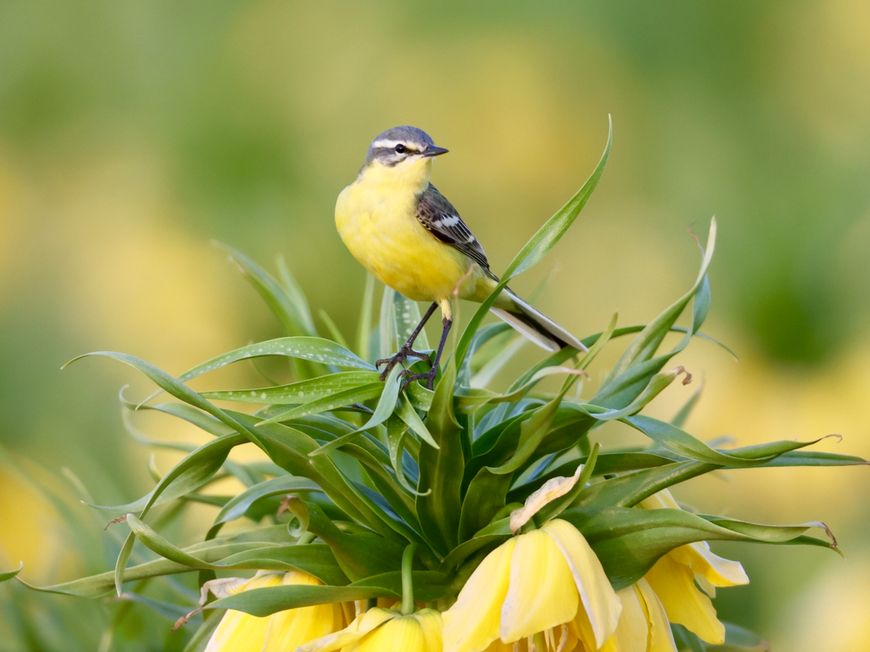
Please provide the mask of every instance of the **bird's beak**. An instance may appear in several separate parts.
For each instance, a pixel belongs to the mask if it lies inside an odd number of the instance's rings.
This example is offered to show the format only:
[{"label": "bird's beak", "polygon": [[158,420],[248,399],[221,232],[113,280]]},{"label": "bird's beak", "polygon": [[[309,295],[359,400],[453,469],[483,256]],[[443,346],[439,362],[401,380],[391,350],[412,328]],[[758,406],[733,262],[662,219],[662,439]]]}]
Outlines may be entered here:
[{"label": "bird's beak", "polygon": [[433,145],[429,145],[422,154],[425,157],[433,157],[441,155],[447,153],[449,150],[445,148]]}]

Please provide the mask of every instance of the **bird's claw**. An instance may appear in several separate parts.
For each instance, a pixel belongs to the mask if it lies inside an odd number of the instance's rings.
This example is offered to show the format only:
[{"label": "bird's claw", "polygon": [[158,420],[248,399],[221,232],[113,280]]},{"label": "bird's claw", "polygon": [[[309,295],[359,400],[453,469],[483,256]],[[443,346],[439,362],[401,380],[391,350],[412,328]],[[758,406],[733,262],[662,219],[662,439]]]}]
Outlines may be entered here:
[{"label": "bird's claw", "polygon": [[394,367],[412,357],[418,358],[424,361],[431,366],[432,362],[430,354],[414,350],[411,346],[402,346],[396,354],[388,358],[379,359],[375,361],[376,368],[382,365],[386,365],[380,376],[380,380],[385,381]]},{"label": "bird's claw", "polygon": [[412,372],[409,370],[404,370],[401,372],[402,380],[401,391],[403,391],[413,382],[419,380],[427,380],[426,385],[429,390],[433,390],[437,371],[437,367],[432,366],[427,372],[418,373]]}]

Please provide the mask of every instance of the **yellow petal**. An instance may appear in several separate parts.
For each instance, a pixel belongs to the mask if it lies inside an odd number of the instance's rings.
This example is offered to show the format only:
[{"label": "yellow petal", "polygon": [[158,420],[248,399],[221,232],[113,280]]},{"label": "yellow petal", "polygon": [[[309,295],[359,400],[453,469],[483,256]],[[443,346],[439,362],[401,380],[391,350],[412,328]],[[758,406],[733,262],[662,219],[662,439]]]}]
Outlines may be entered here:
[{"label": "yellow petal", "polygon": [[642,600],[645,608],[649,631],[648,635],[647,652],[677,652],[676,646],[666,611],[658,597],[648,582],[642,578],[634,586]]},{"label": "yellow petal", "polygon": [[288,650],[294,650],[298,647],[309,642],[340,630],[344,625],[340,608],[336,605],[328,604],[322,604],[279,612],[270,617],[270,624],[266,637],[266,642],[262,652],[284,652]]},{"label": "yellow petal", "polygon": [[260,652],[263,647],[269,625],[269,617],[256,617],[244,612],[230,610],[225,613],[207,645],[205,652]]},{"label": "yellow petal", "polygon": [[414,615],[404,616],[397,615],[358,641],[342,649],[342,652],[385,652],[389,651],[416,652],[429,652],[431,648],[427,643],[422,626]]},{"label": "yellow petal", "polygon": [[[227,610],[208,642],[205,652],[229,652],[233,651],[244,652],[261,652],[265,642],[270,623],[271,616],[263,617],[257,617],[241,611],[233,610]],[[277,586],[281,583],[282,575],[274,574],[265,574],[256,576],[245,582],[234,585],[227,591],[227,595],[236,594],[251,589]]]},{"label": "yellow petal", "polygon": [[622,610],[617,627],[614,633],[601,648],[602,652],[648,652],[649,628],[647,613],[640,593],[635,584],[616,592],[622,605]]},{"label": "yellow petal", "polygon": [[708,543],[703,541],[681,546],[673,550],[669,554],[674,560],[690,567],[696,575],[702,577],[711,585],[717,587],[724,587],[749,584],[749,579],[740,562],[726,559],[715,554],[711,551]]},{"label": "yellow petal", "polygon": [[576,614],[579,601],[573,575],[563,553],[553,539],[543,530],[534,530],[515,538],[516,544],[511,560],[510,583],[501,611],[500,637],[503,642],[512,642],[572,620]]},{"label": "yellow petal", "polygon": [[[285,610],[268,616],[269,624],[264,647],[261,652],[284,652],[288,650],[295,650],[298,646],[341,629],[344,623],[340,604],[322,604]],[[285,573],[282,579],[283,585],[322,585],[318,579],[308,574],[296,571]]]},{"label": "yellow petal", "polygon": [[443,648],[442,634],[443,628],[443,622],[441,613],[432,609],[424,609],[415,613],[414,616],[420,625],[424,639],[426,652],[442,652]]},{"label": "yellow petal", "polygon": [[663,604],[669,620],[682,625],[707,642],[718,644],[724,643],[724,627],[718,619],[710,598],[695,586],[694,573],[690,568],[673,560],[669,555],[664,555],[650,570],[645,577]]},{"label": "yellow petal", "polygon": [[575,585],[593,633],[596,648],[600,648],[616,629],[621,609],[621,604],[607,577],[599,560],[580,532],[568,522],[560,519],[555,519],[545,524],[541,530],[547,534],[559,548],[571,571]]},{"label": "yellow petal", "polygon": [[358,642],[385,623],[398,616],[396,612],[376,607],[363,613],[345,628],[298,646],[295,652],[329,652],[345,648],[350,649]]},{"label": "yellow petal", "polygon": [[234,584],[226,590],[227,595],[234,595],[248,590],[278,586],[281,584],[284,574],[280,573],[259,573],[242,584]]},{"label": "yellow petal", "polygon": [[527,650],[527,646],[523,642],[517,643],[504,643],[500,640],[496,640],[487,647],[485,648],[484,652],[517,652],[521,651],[525,652]]},{"label": "yellow petal", "polygon": [[506,541],[486,556],[474,571],[464,585],[454,605],[442,614],[444,627],[443,634],[445,652],[478,652],[498,638],[501,608],[508,590],[510,575],[510,563],[517,539],[513,538]]},{"label": "yellow petal", "polygon": [[[499,640],[492,643],[484,652],[583,652],[594,649],[583,646],[578,638],[567,624],[548,630],[537,636],[527,638],[511,643],[505,643]],[[540,644],[543,637],[543,645]]]},{"label": "yellow petal", "polygon": [[524,525],[539,511],[549,503],[571,491],[578,481],[584,465],[579,465],[572,476],[558,476],[548,480],[525,500],[523,507],[510,513],[509,524],[511,530],[514,534]]},{"label": "yellow petal", "polygon": [[[681,546],[671,551],[669,555],[676,560],[692,568],[708,594],[713,595],[715,591],[707,587],[720,587],[742,585],[749,583],[748,577],[740,563],[720,557],[711,552],[708,542],[701,541]],[[667,488],[648,497],[639,503],[640,507],[647,509],[682,509]]]},{"label": "yellow petal", "polygon": [[670,509],[682,509],[674,498],[669,489],[663,489],[639,502],[638,506],[647,509],[661,509],[665,508]]}]

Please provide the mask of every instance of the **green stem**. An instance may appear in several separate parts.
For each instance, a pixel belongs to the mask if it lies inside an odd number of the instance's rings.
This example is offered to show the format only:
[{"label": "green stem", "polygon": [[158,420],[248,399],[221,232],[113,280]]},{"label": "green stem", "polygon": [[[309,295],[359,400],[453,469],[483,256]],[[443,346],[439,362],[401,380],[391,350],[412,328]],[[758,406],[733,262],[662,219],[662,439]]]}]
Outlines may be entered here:
[{"label": "green stem", "polygon": [[402,614],[407,615],[411,614],[415,610],[412,575],[412,567],[414,555],[417,545],[416,543],[410,543],[404,550],[402,561],[402,603],[401,610]]}]

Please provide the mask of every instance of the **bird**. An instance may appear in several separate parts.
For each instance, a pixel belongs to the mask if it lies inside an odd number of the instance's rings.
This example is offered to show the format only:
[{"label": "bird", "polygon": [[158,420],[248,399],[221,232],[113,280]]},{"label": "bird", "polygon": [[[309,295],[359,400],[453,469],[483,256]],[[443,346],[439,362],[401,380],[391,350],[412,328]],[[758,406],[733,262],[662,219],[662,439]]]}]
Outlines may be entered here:
[{"label": "bird", "polygon": [[[410,300],[431,302],[421,320],[394,356],[376,361],[377,368],[385,366],[380,378],[384,380],[395,366],[413,357],[429,361],[429,371],[414,374],[404,369],[405,382],[424,379],[429,389],[433,388],[439,364],[453,320],[452,301],[454,297],[482,303],[492,292],[500,281],[491,269],[484,249],[452,204],[431,182],[432,160],[448,152],[446,148],[438,146],[426,132],[416,127],[404,125],[388,129],[377,135],[370,144],[356,179],[339,193],[335,209],[335,224],[341,239],[354,258],[374,277]],[[584,343],[505,286],[490,310],[540,347],[556,352],[565,347],[586,351]],[[434,358],[413,348],[415,340],[437,308],[441,310],[442,332]]]}]

